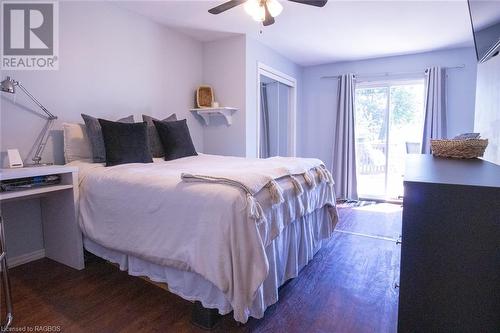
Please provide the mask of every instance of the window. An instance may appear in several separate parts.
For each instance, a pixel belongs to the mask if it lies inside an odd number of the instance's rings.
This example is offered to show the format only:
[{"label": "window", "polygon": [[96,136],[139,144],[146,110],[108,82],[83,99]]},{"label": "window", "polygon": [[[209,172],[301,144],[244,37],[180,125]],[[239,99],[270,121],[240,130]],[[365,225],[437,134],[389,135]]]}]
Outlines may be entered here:
[{"label": "window", "polygon": [[397,199],[403,195],[403,179],[405,154],[419,152],[422,138],[424,114],[424,78],[415,80],[386,81],[358,83],[356,88],[355,103],[355,124],[358,191],[360,197],[366,198],[389,199]]}]

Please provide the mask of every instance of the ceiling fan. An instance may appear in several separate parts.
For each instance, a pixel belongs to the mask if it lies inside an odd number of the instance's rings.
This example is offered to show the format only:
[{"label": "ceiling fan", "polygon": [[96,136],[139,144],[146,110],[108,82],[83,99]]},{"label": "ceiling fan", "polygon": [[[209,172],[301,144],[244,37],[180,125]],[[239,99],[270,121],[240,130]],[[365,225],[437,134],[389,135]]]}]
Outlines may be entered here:
[{"label": "ceiling fan", "polygon": [[[215,15],[219,14],[244,3],[244,7],[246,12],[253,17],[255,21],[261,22],[265,27],[275,23],[275,18],[280,14],[284,7],[276,0],[230,0],[220,5],[210,9],[208,12]],[[312,6],[319,7],[325,6],[328,0],[287,0],[289,1]]]}]

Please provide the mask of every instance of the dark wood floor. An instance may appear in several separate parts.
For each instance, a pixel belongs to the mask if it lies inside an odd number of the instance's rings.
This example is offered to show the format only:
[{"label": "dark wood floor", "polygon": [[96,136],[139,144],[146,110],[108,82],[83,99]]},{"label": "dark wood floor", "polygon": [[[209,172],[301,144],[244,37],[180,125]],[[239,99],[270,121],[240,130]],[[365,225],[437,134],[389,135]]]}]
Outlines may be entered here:
[{"label": "dark wood floor", "polygon": [[[237,325],[230,315],[224,317],[214,331],[223,332],[395,332],[397,320],[397,290],[393,288],[399,277],[400,247],[392,241],[358,235],[362,234],[396,238],[400,233],[401,215],[400,207],[375,205],[370,208],[340,209],[341,221],[338,226],[339,230],[296,279],[292,280],[280,289],[280,301],[266,310],[265,318],[258,320],[251,319],[246,325]],[[46,325],[58,326],[64,332],[204,332],[190,325],[191,303],[138,278],[132,277],[105,262],[95,259],[88,263],[84,271],[76,271],[47,259],[43,259],[14,268],[10,271],[14,301],[15,327],[19,328]]]}]

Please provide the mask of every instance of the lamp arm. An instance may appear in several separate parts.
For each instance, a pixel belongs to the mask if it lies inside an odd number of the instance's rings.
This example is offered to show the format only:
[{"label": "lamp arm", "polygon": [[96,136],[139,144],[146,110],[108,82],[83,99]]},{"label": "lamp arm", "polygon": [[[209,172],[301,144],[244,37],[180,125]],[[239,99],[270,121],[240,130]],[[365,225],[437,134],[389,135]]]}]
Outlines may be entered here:
[{"label": "lamp arm", "polygon": [[33,156],[32,161],[33,161],[35,165],[39,165],[41,161],[43,152],[46,146],[49,136],[50,131],[56,118],[48,118],[47,123],[44,127],[40,136],[37,143],[37,148],[34,155]]},{"label": "lamp arm", "polygon": [[49,111],[32,95],[19,81],[15,81],[15,83],[31,100],[48,116],[49,120],[53,120],[57,119],[57,116],[54,115]]},{"label": "lamp arm", "polygon": [[38,101],[19,81],[14,81],[14,85],[18,86],[47,116],[47,125],[43,128],[41,133],[39,137],[35,142],[37,144],[37,148],[33,157],[32,160],[36,166],[40,164],[42,157],[41,157],[46,146],[48,139],[50,130],[53,124],[57,117],[53,114]]}]

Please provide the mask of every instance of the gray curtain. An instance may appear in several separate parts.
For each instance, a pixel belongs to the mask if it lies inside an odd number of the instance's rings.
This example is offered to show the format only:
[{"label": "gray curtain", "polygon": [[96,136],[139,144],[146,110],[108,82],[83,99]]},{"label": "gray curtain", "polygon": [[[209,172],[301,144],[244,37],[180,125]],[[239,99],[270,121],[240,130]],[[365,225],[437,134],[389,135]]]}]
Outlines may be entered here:
[{"label": "gray curtain", "polygon": [[270,157],[270,138],[269,115],[268,98],[266,84],[262,83],[260,88],[261,90],[261,113],[260,117],[261,121],[260,130],[260,158],[266,158]]},{"label": "gray curtain", "polygon": [[445,74],[443,69],[439,67],[431,67],[426,70],[425,111],[425,117],[422,142],[421,153],[426,154],[431,153],[430,143],[430,139],[446,138],[446,107]]},{"label": "gray curtain", "polygon": [[354,100],[355,86],[353,74],[345,74],[340,77],[338,91],[338,105],[336,119],[333,164],[333,174],[335,182],[335,190],[338,198],[351,199],[358,199],[357,189],[356,168],[355,141],[354,128],[355,130],[354,109]]}]

